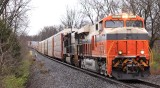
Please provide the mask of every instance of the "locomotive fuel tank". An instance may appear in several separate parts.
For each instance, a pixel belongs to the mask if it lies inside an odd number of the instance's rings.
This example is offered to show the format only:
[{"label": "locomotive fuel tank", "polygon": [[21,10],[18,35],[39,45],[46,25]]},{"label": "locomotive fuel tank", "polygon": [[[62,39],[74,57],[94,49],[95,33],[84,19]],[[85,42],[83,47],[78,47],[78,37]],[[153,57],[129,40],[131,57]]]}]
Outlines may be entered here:
[{"label": "locomotive fuel tank", "polygon": [[86,58],[82,60],[81,64],[82,68],[88,69],[96,72],[100,69],[99,68],[97,60],[88,58]]}]

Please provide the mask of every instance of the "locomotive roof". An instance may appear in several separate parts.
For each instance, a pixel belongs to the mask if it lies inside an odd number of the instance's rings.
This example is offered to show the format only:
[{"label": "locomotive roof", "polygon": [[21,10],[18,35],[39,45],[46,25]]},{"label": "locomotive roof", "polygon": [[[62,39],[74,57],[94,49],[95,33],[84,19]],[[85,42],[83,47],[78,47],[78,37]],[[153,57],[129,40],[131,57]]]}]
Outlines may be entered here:
[{"label": "locomotive roof", "polygon": [[111,15],[107,16],[100,20],[99,22],[107,19],[109,20],[116,19],[134,19],[145,20],[143,18],[137,15],[129,14],[125,13],[121,13],[123,14]]},{"label": "locomotive roof", "polygon": [[[66,35],[64,34],[71,33],[71,28],[67,28],[69,29],[65,29],[61,31],[54,35],[52,36],[55,36],[62,33],[62,34]],[[72,32],[77,32],[78,30],[79,29],[73,28],[72,27]]]}]

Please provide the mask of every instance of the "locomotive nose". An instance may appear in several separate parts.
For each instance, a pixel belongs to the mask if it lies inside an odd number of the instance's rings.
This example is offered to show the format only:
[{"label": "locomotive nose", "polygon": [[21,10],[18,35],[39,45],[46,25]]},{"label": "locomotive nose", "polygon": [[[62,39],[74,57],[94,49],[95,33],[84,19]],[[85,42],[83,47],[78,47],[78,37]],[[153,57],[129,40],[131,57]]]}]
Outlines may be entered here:
[{"label": "locomotive nose", "polygon": [[148,47],[148,41],[149,37],[147,32],[143,29],[145,28],[138,28],[128,27],[124,27],[122,28],[114,28],[112,32],[113,33],[107,34],[107,39],[115,41],[114,40],[118,41],[117,42],[116,44],[117,48],[117,51],[115,52],[119,55],[138,55],[136,56],[143,55],[144,55],[149,52],[145,51],[148,49],[145,47]]},{"label": "locomotive nose", "polygon": [[117,43],[116,47],[117,45],[117,53],[116,51],[117,55],[122,55],[125,56],[123,55],[132,56],[134,55],[139,56],[145,56],[148,52],[148,41],[142,40],[141,41],[137,40],[121,40],[117,41],[116,45]]}]

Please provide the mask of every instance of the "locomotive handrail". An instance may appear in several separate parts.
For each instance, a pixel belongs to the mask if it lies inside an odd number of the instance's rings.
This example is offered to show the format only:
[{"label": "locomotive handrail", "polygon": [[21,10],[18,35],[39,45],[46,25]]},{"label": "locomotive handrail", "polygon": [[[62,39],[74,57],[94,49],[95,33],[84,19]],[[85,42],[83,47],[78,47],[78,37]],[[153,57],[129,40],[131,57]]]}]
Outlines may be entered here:
[{"label": "locomotive handrail", "polygon": [[107,56],[109,59],[109,55],[110,51],[112,48],[115,42],[114,40],[111,44],[111,45],[108,51]]},{"label": "locomotive handrail", "polygon": [[[109,58],[109,54],[115,42],[114,40],[113,42],[112,42],[107,54],[107,63],[107,65],[109,61],[108,60],[111,60]],[[110,73],[110,72],[107,71],[107,74],[110,76],[108,77],[112,77]],[[109,67],[111,65],[109,62]]]}]

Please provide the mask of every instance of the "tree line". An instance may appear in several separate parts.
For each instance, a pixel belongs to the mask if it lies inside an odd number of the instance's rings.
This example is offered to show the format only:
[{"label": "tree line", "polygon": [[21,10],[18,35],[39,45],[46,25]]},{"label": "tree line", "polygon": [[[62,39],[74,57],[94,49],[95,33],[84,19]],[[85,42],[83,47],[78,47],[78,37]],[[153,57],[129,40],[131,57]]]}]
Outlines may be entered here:
[{"label": "tree line", "polygon": [[[1,78],[1,77],[9,74],[13,74],[16,73],[16,69],[21,63],[22,58],[23,58],[22,54],[24,49],[22,47],[25,43],[25,38],[24,34],[27,34],[24,32],[26,28],[28,23],[27,18],[27,14],[25,13],[29,10],[28,6],[29,0],[0,0],[0,80]],[[19,37],[22,36],[23,34],[23,37]],[[1,84],[0,86],[1,88]]]},{"label": "tree line", "polygon": [[[150,46],[152,49],[156,40],[160,39],[160,0],[79,0],[78,5],[77,7],[71,8],[67,7],[66,9],[66,13],[64,14],[60,20],[61,21],[62,29],[65,28],[80,28],[87,24],[92,24],[92,25],[106,16],[111,14],[115,14],[122,13],[122,10],[126,12],[131,13],[135,15],[138,15],[144,18],[145,26],[145,27],[148,31],[151,37],[150,38]],[[39,37],[43,37],[39,40],[46,38],[50,36],[51,35],[46,36],[47,33],[45,26],[42,31],[38,34]],[[54,29],[53,30],[53,34],[58,32],[59,31],[54,31],[58,29],[58,28]],[[33,40],[38,40],[34,38]]]}]

